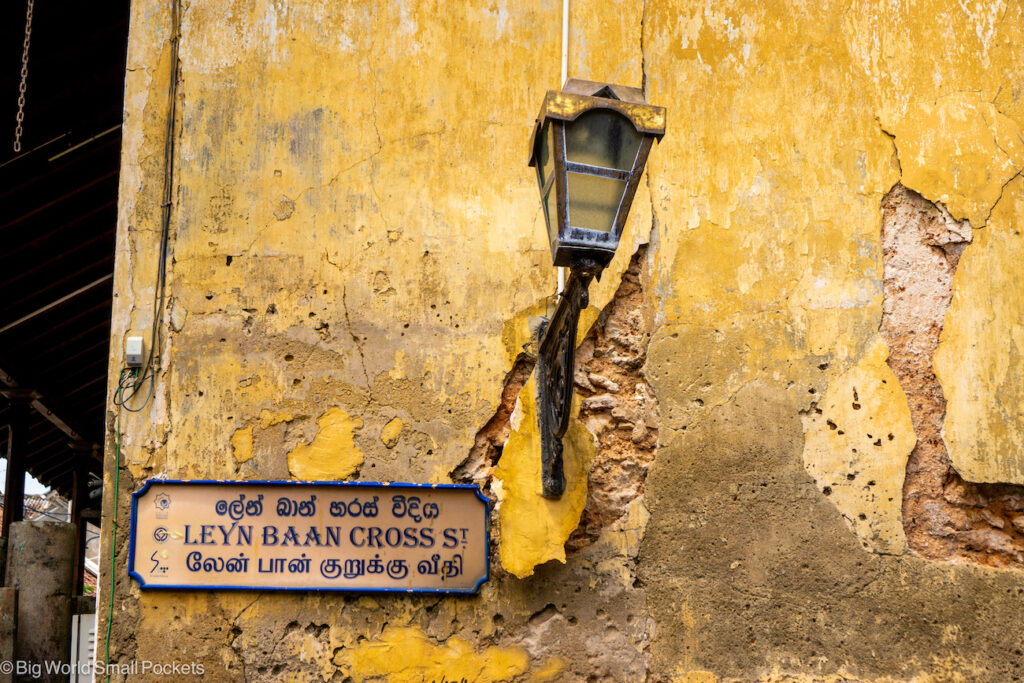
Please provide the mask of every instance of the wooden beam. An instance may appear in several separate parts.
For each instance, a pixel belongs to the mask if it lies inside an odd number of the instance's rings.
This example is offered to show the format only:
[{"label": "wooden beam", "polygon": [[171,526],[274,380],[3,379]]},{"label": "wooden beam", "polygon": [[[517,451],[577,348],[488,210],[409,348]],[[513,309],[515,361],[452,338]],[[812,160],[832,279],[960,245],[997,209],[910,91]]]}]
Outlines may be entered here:
[{"label": "wooden beam", "polygon": [[[13,397],[28,398],[30,406],[37,412],[76,442],[87,441],[76,424],[74,419],[66,409],[62,408],[56,399],[47,395],[29,382],[27,377],[16,378],[4,368],[11,366],[7,363],[2,363],[0,367],[0,395],[5,396],[13,401]],[[0,364],[5,360],[0,357]]]},{"label": "wooden beam", "polygon": [[[86,552],[86,535],[87,523],[82,514],[84,508],[88,503],[88,472],[83,468],[79,467],[74,470],[74,480],[72,494],[72,498],[70,502],[71,522],[76,525],[76,538],[74,560],[74,596],[82,595]],[[73,444],[72,448],[77,451],[81,445],[91,450],[91,444]]]}]

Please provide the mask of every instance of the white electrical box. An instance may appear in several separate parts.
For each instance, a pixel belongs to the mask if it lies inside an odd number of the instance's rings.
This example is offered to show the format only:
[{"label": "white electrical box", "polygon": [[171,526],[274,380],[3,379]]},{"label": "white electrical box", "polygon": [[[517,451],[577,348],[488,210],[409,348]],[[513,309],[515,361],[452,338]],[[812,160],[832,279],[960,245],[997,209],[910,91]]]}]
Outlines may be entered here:
[{"label": "white electrical box", "polygon": [[143,338],[140,336],[128,336],[125,345],[126,361],[126,365],[131,368],[138,368],[142,366],[143,362]]}]

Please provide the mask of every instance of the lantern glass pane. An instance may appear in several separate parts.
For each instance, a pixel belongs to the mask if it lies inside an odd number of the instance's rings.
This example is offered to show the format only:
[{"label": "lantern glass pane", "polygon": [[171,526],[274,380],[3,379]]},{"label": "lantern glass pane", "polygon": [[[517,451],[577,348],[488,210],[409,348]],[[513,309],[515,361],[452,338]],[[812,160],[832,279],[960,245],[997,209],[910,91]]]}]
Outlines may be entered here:
[{"label": "lantern glass pane", "polygon": [[553,131],[550,123],[545,123],[543,127],[536,143],[538,147],[537,152],[537,162],[536,164],[541,192],[543,192],[544,186],[551,175],[553,167],[553,158],[552,154],[553,144]]},{"label": "lantern glass pane", "polygon": [[555,190],[555,183],[552,183],[547,195],[544,199],[545,212],[547,221],[549,243],[553,243],[558,231],[557,198],[557,194]]},{"label": "lantern glass pane", "polygon": [[553,169],[554,161],[552,150],[554,149],[553,134],[553,126],[547,123],[544,128],[543,142],[544,152],[542,159],[542,163],[545,181],[550,177]]},{"label": "lantern glass pane", "polygon": [[568,188],[569,222],[572,227],[588,229],[607,233],[613,228],[621,199],[627,183],[616,179],[571,172],[568,175]]},{"label": "lantern glass pane", "polygon": [[601,109],[596,109],[581,115],[574,121],[565,125],[566,153],[568,160],[579,163],[601,167],[628,171],[632,168],[643,137],[628,119],[612,111]]}]

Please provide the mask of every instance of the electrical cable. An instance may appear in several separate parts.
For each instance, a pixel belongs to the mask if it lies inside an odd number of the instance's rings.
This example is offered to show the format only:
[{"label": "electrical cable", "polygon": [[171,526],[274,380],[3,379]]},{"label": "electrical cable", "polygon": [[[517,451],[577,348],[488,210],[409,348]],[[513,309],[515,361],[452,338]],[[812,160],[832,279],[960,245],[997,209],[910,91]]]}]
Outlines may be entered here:
[{"label": "electrical cable", "polygon": [[[130,407],[128,404],[147,380],[151,379],[153,373],[145,374],[140,380],[138,368],[126,368],[122,368],[118,383],[118,388],[115,393],[114,402],[115,406],[122,407],[129,412],[139,412],[144,409],[152,394],[148,393],[145,400],[142,405],[135,408]],[[126,396],[124,392],[130,389],[130,392]]]},{"label": "electrical cable", "polygon": [[[52,513],[46,511],[40,510],[34,510],[30,509],[28,510],[38,516],[47,517],[62,522],[66,522],[66,516],[58,516]],[[25,521],[31,521],[30,519]]]},{"label": "electrical cable", "polygon": [[[123,390],[121,383],[115,394],[115,402],[117,409],[115,420],[115,469],[113,499],[113,508],[111,538],[111,554],[110,575],[111,579],[109,607],[105,644],[106,681],[110,680],[109,670],[110,658],[110,649],[109,651],[114,605],[114,594],[116,574],[114,567],[116,563],[116,549],[117,515],[119,488],[119,474],[121,462],[120,451],[121,428],[120,423],[121,408],[123,404],[120,394]],[[129,368],[123,368],[121,372],[122,377]]]},{"label": "electrical cable", "polygon": [[167,257],[173,186],[174,131],[176,119],[176,111],[178,71],[178,49],[180,34],[180,21],[178,0],[172,0],[171,5],[172,32],[171,37],[171,75],[168,87],[168,108],[165,126],[164,171],[161,207],[161,229],[156,284],[154,288],[153,315],[149,353],[135,390],[125,400],[130,400],[142,386],[149,385],[142,405],[134,409],[124,406],[131,412],[140,412],[154,396],[158,356],[156,350],[163,345],[163,337],[161,321],[164,312],[167,266]]},{"label": "electrical cable", "polygon": [[[161,322],[164,312],[169,231],[173,185],[174,132],[176,117],[177,83],[179,76],[178,50],[180,37],[180,13],[179,0],[170,0],[171,10],[171,39],[170,79],[168,87],[168,106],[165,131],[163,188],[161,207],[161,230],[156,285],[154,289],[153,314],[149,354],[141,372],[136,368],[122,368],[114,398],[116,408],[115,427],[115,464],[111,539],[110,592],[105,648],[105,664],[106,680],[110,682],[110,642],[114,609],[117,522],[121,457],[121,409],[131,412],[141,412],[154,396],[158,356],[155,350],[164,343]],[[133,408],[128,404],[147,385],[148,389],[142,404]]]}]

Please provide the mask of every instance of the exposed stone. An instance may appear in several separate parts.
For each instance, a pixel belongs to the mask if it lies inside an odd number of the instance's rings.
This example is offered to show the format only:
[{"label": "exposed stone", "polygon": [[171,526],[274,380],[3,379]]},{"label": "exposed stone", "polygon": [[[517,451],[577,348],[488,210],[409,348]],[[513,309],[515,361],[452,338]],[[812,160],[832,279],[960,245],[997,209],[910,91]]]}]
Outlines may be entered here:
[{"label": "exposed stone", "polygon": [[1015,557],[1021,554],[1020,549],[1015,545],[1012,537],[1007,533],[994,529],[979,528],[960,533],[958,537],[966,547],[980,552],[991,553]]},{"label": "exposed stone", "polygon": [[517,398],[523,387],[530,377],[535,365],[535,359],[523,353],[516,358],[511,369],[504,379],[500,403],[491,418],[476,434],[473,446],[469,454],[449,475],[453,481],[465,483],[479,483],[485,492],[490,492],[490,476],[510,435],[510,418],[516,406]]},{"label": "exposed stone", "polygon": [[952,296],[953,276],[961,255],[971,239],[971,229],[966,221],[956,221],[946,209],[897,184],[882,201],[882,233],[884,272],[884,291],[882,332],[891,350],[888,362],[908,398],[917,444],[908,459],[903,500],[903,518],[908,542],[914,551],[931,559],[959,559],[1000,566],[1010,563],[1020,567],[1024,538],[1021,530],[1005,524],[1005,513],[1022,507],[1024,491],[1020,486],[997,484],[977,484],[964,480],[951,466],[943,436],[946,401],[931,364]]},{"label": "exposed stone", "polygon": [[613,409],[619,405],[619,401],[613,396],[605,394],[584,398],[581,404],[581,410],[586,411],[597,411]]},{"label": "exposed stone", "polygon": [[927,531],[932,535],[938,537],[948,537],[953,535],[955,528],[953,520],[948,513],[947,506],[942,505],[936,501],[925,501],[924,507],[928,513],[927,522],[929,526]]},{"label": "exposed stone", "polygon": [[1005,525],[1005,521],[1001,518],[997,516],[991,511],[987,509],[981,509],[978,514],[991,526],[997,529],[1003,529]]},{"label": "exposed stone", "polygon": [[636,356],[642,354],[645,343],[649,335],[645,333],[645,327],[642,313],[636,310],[626,312],[623,316],[609,319],[606,324],[605,331],[607,338],[620,346],[623,350],[631,352]]},{"label": "exposed stone", "polygon": [[610,357],[610,361],[615,364],[626,370],[637,370],[643,363],[643,358],[638,356],[628,355],[623,355],[614,351]]},{"label": "exposed stone", "polygon": [[[650,337],[650,317],[642,287],[642,267],[647,248],[641,248],[634,256],[612,300],[602,313],[579,349],[576,359],[594,386],[592,397],[582,390],[581,416],[598,440],[598,449],[590,470],[587,504],[579,527],[568,542],[568,548],[575,552],[597,539],[602,530],[623,516],[630,504],[643,494],[647,470],[653,460],[658,438],[658,402],[640,370],[646,359],[646,350]],[[617,395],[596,392],[612,386],[616,387]]]},{"label": "exposed stone", "polygon": [[574,372],[574,382],[575,386],[586,391],[592,392],[597,391],[590,380],[584,372],[578,369]]},{"label": "exposed stone", "polygon": [[968,507],[982,507],[988,504],[987,498],[974,486],[958,478],[950,480],[946,483],[943,489],[943,499],[949,503],[957,506]]},{"label": "exposed stone", "polygon": [[617,393],[619,390],[619,385],[605,376],[595,373],[591,373],[587,376],[592,384],[605,390],[611,393]]}]

